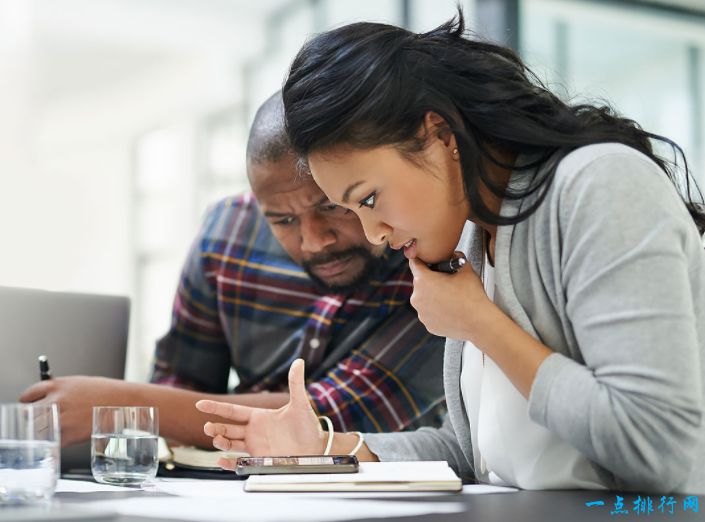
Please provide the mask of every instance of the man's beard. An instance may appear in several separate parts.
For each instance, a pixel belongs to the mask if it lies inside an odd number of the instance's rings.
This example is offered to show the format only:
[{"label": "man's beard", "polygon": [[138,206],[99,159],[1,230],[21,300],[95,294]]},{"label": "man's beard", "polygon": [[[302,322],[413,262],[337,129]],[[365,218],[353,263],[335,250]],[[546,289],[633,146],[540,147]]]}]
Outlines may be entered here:
[{"label": "man's beard", "polygon": [[[369,250],[362,247],[354,247],[346,250],[330,253],[321,254],[302,262],[302,267],[309,276],[318,290],[327,293],[334,293],[345,294],[354,292],[366,284],[371,274],[378,268],[381,263],[381,257],[374,256]],[[329,284],[315,274],[312,269],[317,265],[338,261],[348,257],[357,257],[363,259],[364,262],[362,268],[354,278],[347,282],[340,284]]]}]

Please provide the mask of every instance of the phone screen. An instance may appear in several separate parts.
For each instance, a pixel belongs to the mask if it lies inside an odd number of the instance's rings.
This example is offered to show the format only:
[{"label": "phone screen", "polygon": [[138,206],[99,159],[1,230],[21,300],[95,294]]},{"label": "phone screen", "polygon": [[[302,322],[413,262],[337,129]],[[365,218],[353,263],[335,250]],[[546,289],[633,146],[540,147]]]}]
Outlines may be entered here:
[{"label": "phone screen", "polygon": [[245,466],[300,466],[323,465],[333,465],[350,464],[356,462],[357,458],[350,456],[293,456],[271,457],[243,457],[238,460],[238,464]]},{"label": "phone screen", "polygon": [[357,457],[348,455],[335,455],[331,456],[285,456],[263,457],[242,457],[237,460],[236,473],[243,475],[256,474],[315,473],[344,473],[357,472],[359,465]]}]

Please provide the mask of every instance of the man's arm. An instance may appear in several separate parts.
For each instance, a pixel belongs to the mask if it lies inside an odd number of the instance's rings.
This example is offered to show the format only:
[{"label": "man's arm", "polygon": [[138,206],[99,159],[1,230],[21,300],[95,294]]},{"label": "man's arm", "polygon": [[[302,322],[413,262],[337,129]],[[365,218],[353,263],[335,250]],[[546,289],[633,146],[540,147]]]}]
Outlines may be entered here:
[{"label": "man's arm", "polygon": [[23,402],[36,402],[57,403],[61,413],[62,445],[67,446],[89,439],[91,434],[92,407],[104,405],[119,406],[155,406],[159,409],[160,435],[187,445],[211,448],[212,439],[203,433],[203,426],[208,421],[213,421],[216,417],[198,412],[194,405],[198,400],[209,399],[261,408],[278,408],[288,403],[288,393],[261,393],[232,395],[207,393],[153,384],[137,383],[99,377],[69,376],[38,382],[23,393],[19,400]]},{"label": "man's arm", "polygon": [[[329,415],[339,431],[357,430],[367,432],[396,431],[410,427],[425,415],[437,409],[443,398],[441,378],[442,340],[429,335],[415,318],[405,313],[395,313],[368,341],[365,346],[339,361],[332,369],[317,380],[308,382],[307,389],[310,400],[320,414]],[[166,438],[190,445],[211,448],[211,439],[203,434],[204,423],[218,420],[197,410],[194,406],[198,400],[207,399],[260,408],[276,409],[288,404],[289,394],[285,392],[240,394],[211,393],[153,384],[134,383],[99,377],[71,376],[39,382],[27,390],[20,399],[25,402],[39,401],[58,403],[61,412],[62,444],[69,445],[90,438],[92,407],[103,405],[141,405],[156,406],[159,410],[161,434]]]}]

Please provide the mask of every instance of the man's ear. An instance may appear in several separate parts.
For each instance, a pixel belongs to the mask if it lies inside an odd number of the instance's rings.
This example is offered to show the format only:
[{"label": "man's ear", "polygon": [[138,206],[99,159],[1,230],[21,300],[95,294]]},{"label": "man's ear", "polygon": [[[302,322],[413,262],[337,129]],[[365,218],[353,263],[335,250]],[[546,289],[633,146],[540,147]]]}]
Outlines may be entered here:
[{"label": "man's ear", "polygon": [[443,142],[445,146],[450,148],[455,147],[455,141],[454,136],[450,129],[448,124],[444,118],[435,112],[429,110],[424,117],[424,129],[427,137],[437,136]]}]

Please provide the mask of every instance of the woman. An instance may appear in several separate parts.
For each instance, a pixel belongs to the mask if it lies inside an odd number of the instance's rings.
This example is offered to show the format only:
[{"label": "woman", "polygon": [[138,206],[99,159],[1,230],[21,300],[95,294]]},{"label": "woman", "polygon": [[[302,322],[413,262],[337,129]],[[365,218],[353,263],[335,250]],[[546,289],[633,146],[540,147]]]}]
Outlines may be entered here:
[{"label": "woman", "polygon": [[[283,91],[289,137],[328,198],[358,215],[370,241],[403,248],[415,276],[412,303],[429,332],[447,337],[444,374],[449,415],[442,429],[422,429],[411,433],[367,435],[358,455],[361,460],[444,459],[462,476],[530,489],[565,488],[605,488],[654,492],[705,493],[705,256],[701,237],[704,220],[702,207],[692,200],[686,165],[683,200],[676,191],[677,168],[652,152],[652,141],[678,146],[599,106],[567,106],[541,85],[510,49],[464,38],[463,16],[425,34],[414,34],[397,27],[367,23],[349,25],[317,36],[298,52]],[[208,423],[204,428],[219,449],[247,450],[252,454],[321,454],[328,441],[304,392],[303,362],[295,361],[290,372],[291,404],[277,411],[201,402],[196,407],[232,420],[235,424]],[[448,259],[456,249],[464,252],[473,266],[452,274],[433,272],[426,265]],[[346,453],[356,446],[356,434],[334,434],[331,453]]]}]

